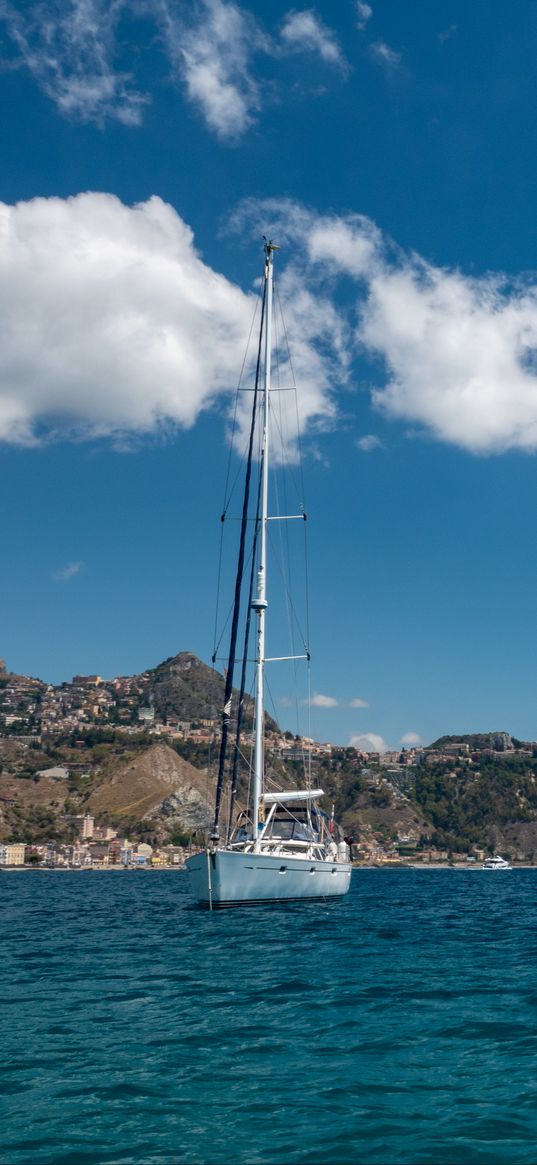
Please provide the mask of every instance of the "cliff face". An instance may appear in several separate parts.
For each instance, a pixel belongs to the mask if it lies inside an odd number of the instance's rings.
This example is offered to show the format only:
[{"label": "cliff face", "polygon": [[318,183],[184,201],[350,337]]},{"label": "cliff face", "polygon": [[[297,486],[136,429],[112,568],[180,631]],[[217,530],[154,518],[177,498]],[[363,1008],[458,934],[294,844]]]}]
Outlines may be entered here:
[{"label": "cliff face", "polygon": [[212,788],[204,771],[195,768],[164,743],[157,743],[144,751],[136,758],[117,765],[92,792],[86,804],[89,811],[97,816],[107,816],[115,822],[127,825],[163,816],[169,828],[205,829],[211,820]]}]

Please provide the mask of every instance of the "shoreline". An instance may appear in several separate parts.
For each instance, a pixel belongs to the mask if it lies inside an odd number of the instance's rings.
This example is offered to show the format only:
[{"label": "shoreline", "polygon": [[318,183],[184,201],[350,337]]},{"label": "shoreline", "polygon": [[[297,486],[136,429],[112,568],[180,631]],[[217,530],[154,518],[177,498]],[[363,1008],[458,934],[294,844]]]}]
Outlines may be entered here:
[{"label": "shoreline", "polygon": [[[0,866],[0,873],[113,873],[156,873],[164,871],[186,872],[186,866],[174,864],[159,866],[124,866],[120,865],[70,866],[22,865]],[[451,870],[475,872],[482,872],[483,868],[481,863],[474,864],[439,862],[437,863],[362,863],[353,865],[353,870],[377,870],[381,871],[390,870]],[[512,863],[511,869],[522,869],[537,870],[537,864],[525,863]]]},{"label": "shoreline", "polygon": [[[406,869],[421,870],[432,870],[447,869],[461,871],[483,871],[483,866],[481,862],[473,864],[440,862],[434,863],[429,863],[421,862],[419,863],[377,863],[354,865],[352,869],[402,870]],[[537,864],[518,862],[511,864],[510,869],[529,869],[537,870]]]},{"label": "shoreline", "polygon": [[0,873],[10,873],[27,872],[36,873],[43,872],[47,873],[58,872],[65,873],[114,872],[120,873],[127,872],[132,873],[144,872],[142,873],[166,871],[184,872],[187,868],[183,865],[150,866],[144,867],[114,865],[106,866],[51,866],[41,865],[35,866],[25,865],[13,866],[0,866]]}]

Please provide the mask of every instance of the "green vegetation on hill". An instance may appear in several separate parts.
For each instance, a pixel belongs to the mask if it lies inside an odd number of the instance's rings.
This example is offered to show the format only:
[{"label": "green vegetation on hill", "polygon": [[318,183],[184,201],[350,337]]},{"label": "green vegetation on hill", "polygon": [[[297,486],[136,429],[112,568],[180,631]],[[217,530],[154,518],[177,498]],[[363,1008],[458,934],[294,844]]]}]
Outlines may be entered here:
[{"label": "green vegetation on hill", "polygon": [[418,806],[434,827],[433,841],[440,846],[464,850],[475,844],[490,845],[494,830],[501,831],[511,826],[535,822],[537,828],[537,766],[535,758],[517,753],[499,753],[495,755],[481,755],[478,762],[462,764],[452,761],[419,765],[415,771],[412,796]]},{"label": "green vegetation on hill", "polygon": [[[84,812],[91,803],[98,814],[107,800],[102,787],[113,784],[119,771],[139,772],[151,786],[144,759],[157,742],[145,725],[160,721],[161,740],[168,751],[165,766],[178,773],[177,758],[203,773],[203,788],[208,787],[206,774],[216,760],[218,745],[211,737],[217,726],[224,693],[224,678],[189,652],[181,652],[139,675],[100,681],[95,677],[78,677],[53,689],[37,679],[12,674],[0,667],[0,838],[27,836],[30,840],[66,834],[68,815]],[[389,841],[407,838],[410,844],[465,851],[477,844],[537,858],[537,746],[523,745],[505,731],[442,736],[426,749],[421,763],[409,766],[407,753],[389,768],[373,760],[366,765],[355,748],[337,748],[312,756],[311,769],[312,784],[324,788],[324,808],[329,814],[333,803],[336,817],[347,832],[359,837],[362,830]],[[308,777],[304,761],[282,759],[277,747],[267,753],[269,775],[278,785],[304,786]],[[150,826],[156,837],[162,830],[179,837],[183,830],[181,799],[176,791],[174,804],[161,813],[158,807]],[[238,775],[238,800],[245,802],[250,775],[245,758],[240,759]],[[69,779],[57,781],[39,772],[59,765],[69,769]],[[135,824],[132,814],[132,828],[149,829],[146,819]],[[182,721],[199,730],[182,734]],[[106,811],[111,820],[115,810],[111,800]],[[252,703],[248,698],[246,720],[251,719]],[[267,717],[268,730],[278,730],[274,721]],[[148,804],[153,794],[148,786]]]}]

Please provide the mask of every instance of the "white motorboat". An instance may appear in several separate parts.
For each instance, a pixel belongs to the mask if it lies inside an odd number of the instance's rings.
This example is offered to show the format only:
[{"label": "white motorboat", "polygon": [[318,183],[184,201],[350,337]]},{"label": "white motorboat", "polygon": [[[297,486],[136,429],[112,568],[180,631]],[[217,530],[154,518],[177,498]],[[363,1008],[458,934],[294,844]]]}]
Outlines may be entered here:
[{"label": "white motorboat", "polygon": [[[305,642],[301,653],[266,657],[267,594],[267,543],[270,524],[306,518],[305,509],[296,514],[269,512],[269,442],[274,405],[271,401],[273,270],[274,243],[264,243],[264,273],[261,316],[244,486],[237,569],[222,713],[220,747],[213,828],[204,850],[186,859],[192,891],[197,903],[208,908],[333,898],[348,893],[352,870],[348,845],[341,837],[333,819],[318,804],[324,790],[312,788],[311,765],[305,765],[305,788],[275,789],[267,780],[265,757],[265,665],[302,660],[309,666],[310,652]],[[253,753],[250,761],[248,806],[234,820],[237,795],[237,760],[240,754],[244,763],[241,732],[245,701],[247,661],[252,657],[255,670],[254,684]],[[239,698],[233,688],[239,626],[245,625]],[[255,625],[255,651],[248,647],[251,616]],[[249,597],[243,598],[244,573],[249,562]],[[225,827],[222,822],[224,793],[229,796]],[[254,489],[252,477],[259,476]]]},{"label": "white motorboat", "polygon": [[507,861],[499,855],[494,855],[494,856],[486,858],[482,865],[482,869],[487,870],[509,870],[512,868],[509,862]]}]

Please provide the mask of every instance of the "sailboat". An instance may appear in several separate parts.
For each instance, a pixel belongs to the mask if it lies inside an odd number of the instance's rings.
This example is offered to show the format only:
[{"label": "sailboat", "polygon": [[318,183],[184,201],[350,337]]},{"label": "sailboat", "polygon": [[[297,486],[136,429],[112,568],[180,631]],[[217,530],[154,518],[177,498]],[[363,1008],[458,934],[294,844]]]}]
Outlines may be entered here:
[{"label": "sailboat", "polygon": [[[305,788],[281,789],[269,788],[265,762],[266,698],[266,667],[269,662],[310,658],[307,647],[302,655],[266,657],[266,635],[268,608],[267,547],[269,522],[305,515],[282,516],[269,514],[269,461],[271,426],[271,380],[274,252],[280,248],[265,240],[262,300],[256,375],[246,470],[229,655],[223,701],[220,746],[213,829],[203,850],[186,859],[191,888],[196,903],[209,909],[341,897],[349,891],[352,869],[349,846],[339,835],[333,819],[318,805],[324,790],[311,787],[311,766],[306,775]],[[254,724],[251,791],[248,806],[234,817],[237,789],[237,764],[245,688],[245,677],[251,616],[255,624]],[[228,826],[224,832],[221,825],[224,786],[229,768],[227,756],[230,739],[233,680],[248,538],[254,538],[250,553],[250,592],[248,597],[240,695],[238,704],[230,786]],[[255,517],[251,518],[252,490],[252,468],[255,458],[254,443],[256,434],[259,448],[258,459],[259,471]]]}]

